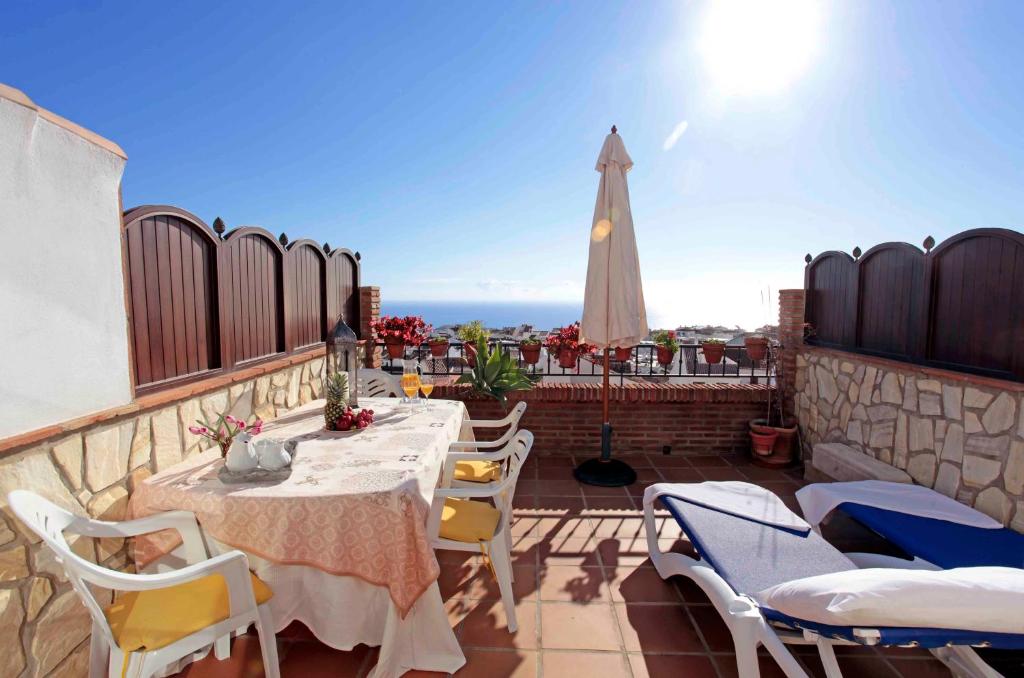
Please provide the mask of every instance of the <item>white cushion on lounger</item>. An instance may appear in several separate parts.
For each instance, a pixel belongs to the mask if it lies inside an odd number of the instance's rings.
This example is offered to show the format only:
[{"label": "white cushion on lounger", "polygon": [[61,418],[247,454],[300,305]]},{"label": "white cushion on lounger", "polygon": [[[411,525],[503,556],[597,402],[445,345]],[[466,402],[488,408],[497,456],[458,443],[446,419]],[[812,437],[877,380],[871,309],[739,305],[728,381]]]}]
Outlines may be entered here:
[{"label": "white cushion on lounger", "polygon": [[794,618],[837,626],[943,628],[1018,634],[1024,632],[1024,570],[1004,567],[971,567],[937,571],[886,569],[866,569],[815,576],[783,583],[764,590],[753,596],[760,604]]}]

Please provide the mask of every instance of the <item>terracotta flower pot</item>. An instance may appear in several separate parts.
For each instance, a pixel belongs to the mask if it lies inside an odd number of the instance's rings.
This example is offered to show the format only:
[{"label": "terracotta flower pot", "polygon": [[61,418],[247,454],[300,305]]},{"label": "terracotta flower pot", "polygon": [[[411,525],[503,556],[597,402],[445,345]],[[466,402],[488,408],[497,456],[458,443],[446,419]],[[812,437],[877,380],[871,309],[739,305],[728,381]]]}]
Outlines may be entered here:
[{"label": "terracotta flower pot", "polygon": [[771,455],[778,435],[773,431],[766,433],[761,433],[751,430],[749,433],[751,439],[752,449],[755,456],[765,457]]},{"label": "terracotta flower pot", "polygon": [[751,432],[761,434],[775,434],[776,438],[770,454],[759,456],[755,455],[753,461],[755,465],[772,468],[781,468],[789,466],[796,462],[798,448],[797,444],[798,428],[795,419],[788,419],[783,422],[783,426],[769,426],[766,419],[751,419],[749,426]]},{"label": "terracotta flower pot", "polygon": [[541,349],[541,344],[537,343],[530,344],[520,343],[520,351],[523,361],[527,364],[535,364],[539,361]]},{"label": "terracotta flower pot", "polygon": [[404,356],[405,348],[404,342],[398,341],[392,341],[390,340],[385,342],[385,344],[389,358],[394,359],[399,359]]},{"label": "terracotta flower pot", "polygon": [[725,348],[724,343],[702,343],[702,349],[705,359],[708,364],[717,364],[721,362],[724,356]]},{"label": "terracotta flower pot", "polygon": [[633,347],[616,347],[614,354],[617,361],[621,362],[625,362],[630,360],[632,356]]},{"label": "terracotta flower pot", "polygon": [[443,341],[441,342],[435,342],[429,343],[430,350],[432,357],[444,357],[447,355],[449,348],[449,341]]},{"label": "terracotta flower pot", "polygon": [[757,362],[762,360],[766,357],[768,346],[768,340],[764,337],[756,336],[754,337],[745,337],[744,342],[748,357],[753,361]]},{"label": "terracotta flower pot", "polygon": [[560,367],[567,369],[575,368],[579,355],[578,351],[572,349],[564,348],[559,350],[558,357],[558,362]]},{"label": "terracotta flower pot", "polygon": [[473,369],[476,365],[477,350],[476,347],[473,343],[464,342],[463,345],[464,354],[468,364]]},{"label": "terracotta flower pot", "polygon": [[657,353],[657,360],[660,365],[667,366],[671,363],[675,354],[675,351],[669,347],[659,345],[656,347]]}]

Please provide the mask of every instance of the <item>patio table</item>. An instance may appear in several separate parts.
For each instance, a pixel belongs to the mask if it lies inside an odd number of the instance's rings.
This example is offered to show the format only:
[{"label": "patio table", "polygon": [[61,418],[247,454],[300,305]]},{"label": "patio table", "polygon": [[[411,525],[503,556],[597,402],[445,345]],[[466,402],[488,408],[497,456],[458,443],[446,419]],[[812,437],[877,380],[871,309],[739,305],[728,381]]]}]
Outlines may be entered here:
[{"label": "patio table", "polygon": [[[149,478],[135,490],[128,509],[132,518],[181,508],[195,512],[213,554],[237,548],[249,554],[250,566],[274,591],[271,605],[278,631],[298,619],[326,644],[345,651],[361,643],[381,648],[374,676],[397,676],[411,669],[454,672],[466,662],[450,626],[437,584],[440,569],[425,531],[431,500],[449,444],[459,439],[466,411],[461,401],[434,400],[410,414],[407,406],[392,398],[363,398],[359,405],[374,409],[376,422],[358,433],[329,432],[323,429],[322,400],[312,402],[268,424],[260,436],[295,443],[292,473],[286,481],[233,484],[221,483],[217,474],[223,462],[217,449],[206,451]],[[136,567],[150,571],[180,566],[177,533],[168,531],[136,539]]]}]

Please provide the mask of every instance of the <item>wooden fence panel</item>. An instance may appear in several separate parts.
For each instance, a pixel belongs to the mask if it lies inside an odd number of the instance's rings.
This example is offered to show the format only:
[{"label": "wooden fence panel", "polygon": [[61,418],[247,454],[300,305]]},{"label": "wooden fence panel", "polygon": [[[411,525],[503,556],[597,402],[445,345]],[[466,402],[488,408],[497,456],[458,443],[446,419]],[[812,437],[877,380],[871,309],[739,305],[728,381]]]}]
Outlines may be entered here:
[{"label": "wooden fence panel", "polygon": [[216,281],[217,242],[212,233],[198,220],[183,211],[173,213],[135,210],[127,215],[125,233],[128,267],[129,306],[136,384],[146,384],[160,382],[191,374],[201,373],[220,366],[216,330],[217,304]]},{"label": "wooden fence panel", "polygon": [[287,263],[289,310],[287,330],[291,347],[298,348],[308,346],[324,341],[326,324],[326,258],[323,252],[315,242],[307,240],[293,242],[288,247]]},{"label": "wooden fence panel", "polygon": [[261,359],[312,346],[322,342],[335,317],[343,311],[350,325],[358,332],[360,257],[345,249],[334,250],[328,257],[312,240],[295,241],[287,250],[266,230],[254,227],[240,228],[224,236],[214,233],[205,223],[185,210],[170,206],[143,206],[124,212],[123,231],[131,347],[136,388],[147,390],[161,388]]},{"label": "wooden fence panel", "polygon": [[827,252],[809,262],[805,273],[806,303],[805,320],[817,330],[807,342],[873,354],[916,363],[1024,382],[1024,234],[1004,229],[974,229],[953,236],[932,250],[933,240],[926,241],[927,253],[905,243],[888,243],[874,247],[857,260],[840,253]]}]

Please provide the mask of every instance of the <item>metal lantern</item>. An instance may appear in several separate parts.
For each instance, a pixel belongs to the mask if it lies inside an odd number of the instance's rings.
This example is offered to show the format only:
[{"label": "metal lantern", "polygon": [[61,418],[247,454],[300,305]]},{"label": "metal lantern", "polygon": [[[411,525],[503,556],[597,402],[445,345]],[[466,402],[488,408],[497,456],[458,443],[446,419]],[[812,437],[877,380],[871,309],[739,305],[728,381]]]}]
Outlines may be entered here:
[{"label": "metal lantern", "polygon": [[353,330],[346,324],[342,315],[332,331],[326,343],[326,353],[327,379],[332,378],[334,374],[341,373],[347,374],[349,387],[348,402],[351,407],[357,407],[358,373],[360,360],[359,341]]}]

